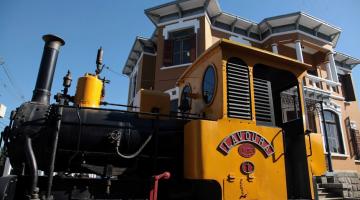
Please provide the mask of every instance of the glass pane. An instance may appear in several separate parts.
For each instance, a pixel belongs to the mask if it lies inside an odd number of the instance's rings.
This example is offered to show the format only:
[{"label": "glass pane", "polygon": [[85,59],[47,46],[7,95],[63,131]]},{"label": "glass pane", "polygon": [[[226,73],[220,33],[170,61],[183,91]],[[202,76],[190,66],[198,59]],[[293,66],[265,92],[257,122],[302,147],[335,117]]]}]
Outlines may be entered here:
[{"label": "glass pane", "polygon": [[188,85],[187,85],[183,88],[181,96],[180,110],[183,112],[189,111],[191,108],[191,96],[190,98],[191,91],[191,87]]},{"label": "glass pane", "polygon": [[214,68],[213,66],[209,66],[206,70],[204,75],[203,84],[203,92],[202,90],[203,98],[204,100],[207,104],[211,102],[213,98],[215,90],[215,73]]},{"label": "glass pane", "polygon": [[190,51],[191,47],[191,39],[184,39],[183,42],[183,51]]},{"label": "glass pane", "polygon": [[189,28],[191,29],[188,29],[177,31],[170,33],[170,37],[173,38],[177,38],[186,37],[194,33],[194,28]]},{"label": "glass pane", "polygon": [[170,110],[176,112],[178,111],[178,99],[173,99],[175,100],[171,100],[170,105]]},{"label": "glass pane", "polygon": [[330,151],[334,153],[338,153],[342,154],[344,153],[344,149],[342,140],[342,136],[339,127],[340,125],[336,114],[329,111],[324,111],[324,113],[326,121],[325,120],[326,125],[325,125],[328,137],[329,146]]},{"label": "glass pane", "polygon": [[190,52],[188,51],[184,51],[182,55],[184,56],[182,57],[183,59],[182,63],[184,64],[185,63],[190,63]]},{"label": "glass pane", "polygon": [[180,55],[182,55],[178,52],[179,53],[174,53],[173,56],[173,65],[176,65],[181,64],[181,60]]},{"label": "glass pane", "polygon": [[335,118],[334,114],[328,111],[324,111],[325,119],[325,121],[333,121],[334,123],[335,119],[333,118]]},{"label": "glass pane", "polygon": [[173,52],[175,53],[179,53],[181,50],[181,40],[175,40],[174,43]]}]

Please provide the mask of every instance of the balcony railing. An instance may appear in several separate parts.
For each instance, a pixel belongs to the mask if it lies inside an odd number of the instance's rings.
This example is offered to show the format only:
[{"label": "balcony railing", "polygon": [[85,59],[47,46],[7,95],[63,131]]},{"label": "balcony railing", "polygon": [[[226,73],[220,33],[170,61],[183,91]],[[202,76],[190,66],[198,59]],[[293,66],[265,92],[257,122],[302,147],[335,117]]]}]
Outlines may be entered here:
[{"label": "balcony railing", "polygon": [[311,88],[317,90],[328,92],[330,92],[333,97],[338,97],[339,99],[343,99],[343,97],[341,89],[341,83],[336,82],[326,79],[319,77],[313,75],[307,74],[305,78],[305,87]]}]

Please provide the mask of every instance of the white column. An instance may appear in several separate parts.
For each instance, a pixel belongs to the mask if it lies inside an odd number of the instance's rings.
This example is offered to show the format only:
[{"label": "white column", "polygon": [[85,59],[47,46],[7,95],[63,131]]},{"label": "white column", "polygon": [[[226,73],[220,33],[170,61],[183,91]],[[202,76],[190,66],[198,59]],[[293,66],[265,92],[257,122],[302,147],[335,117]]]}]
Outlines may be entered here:
[{"label": "white column", "polygon": [[274,43],[270,46],[272,46],[272,52],[276,54],[278,54],[278,45],[275,43]]},{"label": "white column", "polygon": [[296,52],[297,60],[301,62],[304,62],[302,51],[301,42],[300,40],[296,40],[295,43]]},{"label": "white column", "polygon": [[337,70],[334,58],[334,54],[331,50],[328,54],[328,58],[330,65],[330,67],[332,75],[332,80],[336,82],[338,82],[338,79]]},{"label": "white column", "polygon": [[332,75],[330,63],[328,60],[326,63],[325,61],[325,66],[327,74],[327,79],[329,80],[333,80]]}]

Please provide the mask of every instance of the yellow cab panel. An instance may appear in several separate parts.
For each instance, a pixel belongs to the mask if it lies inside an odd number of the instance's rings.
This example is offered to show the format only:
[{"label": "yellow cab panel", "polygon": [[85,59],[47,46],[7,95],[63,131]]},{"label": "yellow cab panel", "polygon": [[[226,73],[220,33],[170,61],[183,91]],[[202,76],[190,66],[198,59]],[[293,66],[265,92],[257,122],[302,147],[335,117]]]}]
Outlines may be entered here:
[{"label": "yellow cab panel", "polygon": [[193,180],[215,180],[221,187],[223,200],[247,199],[314,199],[312,176],[324,174],[324,156],[320,150],[322,143],[316,134],[306,135],[304,130],[306,126],[302,88],[302,78],[310,66],[292,59],[266,51],[244,45],[224,39],[216,43],[197,59],[183,74],[177,82],[180,89],[180,104],[188,104],[189,112],[202,115],[206,120],[197,120],[191,121],[185,125],[184,148],[184,177]]}]

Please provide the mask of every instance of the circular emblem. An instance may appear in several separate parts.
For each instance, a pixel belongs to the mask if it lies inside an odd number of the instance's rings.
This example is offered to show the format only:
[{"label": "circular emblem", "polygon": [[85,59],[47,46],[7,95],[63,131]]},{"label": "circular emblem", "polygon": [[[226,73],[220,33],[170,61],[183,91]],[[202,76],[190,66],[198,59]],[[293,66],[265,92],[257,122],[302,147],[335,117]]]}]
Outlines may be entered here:
[{"label": "circular emblem", "polygon": [[255,168],[253,163],[249,161],[246,161],[242,163],[240,167],[242,173],[246,174],[250,174],[253,173]]},{"label": "circular emblem", "polygon": [[249,158],[253,156],[254,154],[255,156],[255,148],[252,144],[248,143],[244,143],[239,145],[238,150],[239,155],[245,158]]}]

